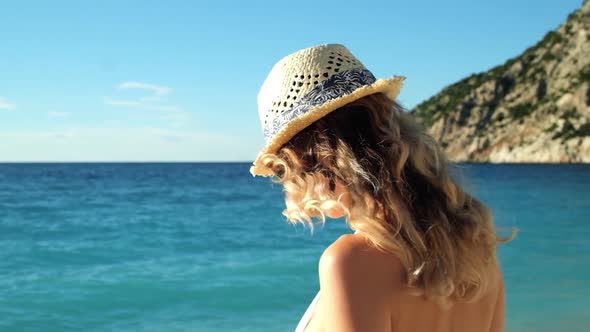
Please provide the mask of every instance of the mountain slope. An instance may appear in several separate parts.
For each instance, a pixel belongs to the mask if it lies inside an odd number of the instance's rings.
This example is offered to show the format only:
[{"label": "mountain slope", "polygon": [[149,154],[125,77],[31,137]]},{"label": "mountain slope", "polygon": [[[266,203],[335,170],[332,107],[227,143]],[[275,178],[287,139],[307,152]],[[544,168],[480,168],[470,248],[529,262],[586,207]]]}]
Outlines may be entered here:
[{"label": "mountain slope", "polygon": [[442,145],[452,161],[505,162],[590,162],[590,0],[586,0],[580,9],[569,15],[568,19],[556,30],[548,32],[542,40],[516,57],[486,72],[475,74],[445,88],[441,92],[420,104],[410,111]]}]

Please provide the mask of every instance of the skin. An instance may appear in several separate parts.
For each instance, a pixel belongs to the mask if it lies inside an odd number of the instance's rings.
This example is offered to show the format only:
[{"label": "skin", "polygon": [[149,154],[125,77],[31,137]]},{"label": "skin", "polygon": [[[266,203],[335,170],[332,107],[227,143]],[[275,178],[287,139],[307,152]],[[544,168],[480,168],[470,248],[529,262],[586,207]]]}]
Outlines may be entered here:
[{"label": "skin", "polygon": [[[341,236],[324,251],[319,261],[320,296],[313,315],[305,331],[372,332],[394,331],[463,332],[484,331],[497,332],[504,331],[504,314],[505,308],[504,287],[500,270],[492,277],[493,281],[485,296],[473,303],[458,303],[446,312],[435,303],[409,293],[409,289],[404,284],[404,270],[400,261],[395,256],[381,252],[369,244],[368,240],[361,234],[347,234]],[[350,197],[346,197],[345,187],[336,183],[335,195],[344,194],[343,203],[350,204]],[[330,218],[337,218],[344,216],[344,210],[336,208],[326,213]]]}]

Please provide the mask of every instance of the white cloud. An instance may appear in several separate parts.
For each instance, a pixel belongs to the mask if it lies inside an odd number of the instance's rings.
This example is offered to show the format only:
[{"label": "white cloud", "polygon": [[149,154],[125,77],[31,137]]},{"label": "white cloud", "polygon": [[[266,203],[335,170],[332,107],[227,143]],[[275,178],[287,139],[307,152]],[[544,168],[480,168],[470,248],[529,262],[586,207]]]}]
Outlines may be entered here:
[{"label": "white cloud", "polygon": [[157,96],[164,96],[169,94],[172,92],[172,88],[166,86],[162,86],[153,84],[138,82],[131,81],[129,82],[124,82],[118,85],[118,89],[142,89],[152,91],[153,94]]},{"label": "white cloud", "polygon": [[71,114],[68,112],[61,112],[55,111],[51,111],[47,113],[48,116],[54,118],[61,118],[69,116]]},{"label": "white cloud", "polygon": [[16,104],[13,102],[4,97],[0,96],[0,110],[4,109],[5,110],[12,110],[16,108]]}]

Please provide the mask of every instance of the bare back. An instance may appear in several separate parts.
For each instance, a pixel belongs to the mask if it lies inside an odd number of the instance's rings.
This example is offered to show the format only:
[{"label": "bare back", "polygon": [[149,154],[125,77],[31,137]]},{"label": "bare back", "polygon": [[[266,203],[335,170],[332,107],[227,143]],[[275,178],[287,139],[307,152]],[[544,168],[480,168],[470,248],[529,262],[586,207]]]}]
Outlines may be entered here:
[{"label": "bare back", "polygon": [[406,289],[400,288],[400,293],[393,297],[391,319],[392,331],[419,331],[442,332],[471,332],[475,331],[490,332],[499,332],[504,330],[504,296],[503,283],[501,279],[501,274],[497,270],[497,274],[485,295],[477,301],[472,303],[459,302],[455,304],[449,309],[445,310],[435,303],[410,294]]},{"label": "bare back", "polygon": [[[432,301],[410,294],[409,289],[400,282],[387,291],[391,294],[387,295],[391,300],[390,309],[390,323],[382,330],[396,332],[400,331],[431,332],[499,332],[504,331],[504,285],[499,267],[497,267],[494,276],[490,276],[491,280],[490,285],[483,297],[472,303],[457,302],[450,308],[445,310]],[[316,305],[316,309],[304,332],[317,332],[322,331],[327,332],[323,320],[329,319],[333,314],[329,305],[323,304],[320,296]],[[401,264],[397,258],[389,256],[382,259],[381,264],[375,266],[389,266],[381,271],[379,267],[372,273],[391,273],[391,271],[402,271]],[[345,239],[336,241],[355,242],[355,246],[366,252],[374,252],[374,255],[383,257],[383,253],[379,253],[374,248],[370,248],[355,236],[349,236]],[[391,265],[398,265],[398,268],[390,269]]]}]

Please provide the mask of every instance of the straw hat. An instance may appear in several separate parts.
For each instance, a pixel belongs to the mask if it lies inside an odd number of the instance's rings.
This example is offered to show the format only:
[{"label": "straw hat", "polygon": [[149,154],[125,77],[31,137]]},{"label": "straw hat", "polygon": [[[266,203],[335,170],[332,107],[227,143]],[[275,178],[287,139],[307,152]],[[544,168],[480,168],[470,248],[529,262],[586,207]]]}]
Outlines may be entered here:
[{"label": "straw hat", "polygon": [[261,163],[262,154],[276,151],[299,132],[325,115],[351,102],[371,94],[383,92],[393,101],[397,98],[405,76],[395,76],[384,79],[376,79],[373,75],[345,46],[338,44],[326,44],[302,49],[286,56],[276,63],[265,80],[258,94],[258,111],[265,138],[266,144],[258,154],[250,169],[252,175],[269,176],[273,175],[272,171]]}]

